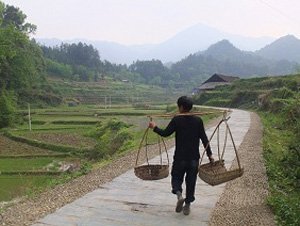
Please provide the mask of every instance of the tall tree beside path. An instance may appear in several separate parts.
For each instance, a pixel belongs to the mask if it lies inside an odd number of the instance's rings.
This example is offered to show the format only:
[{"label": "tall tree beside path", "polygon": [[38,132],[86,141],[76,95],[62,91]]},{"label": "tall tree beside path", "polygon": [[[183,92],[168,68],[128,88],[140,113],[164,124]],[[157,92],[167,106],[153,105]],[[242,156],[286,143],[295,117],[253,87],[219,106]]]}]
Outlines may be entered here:
[{"label": "tall tree beside path", "polygon": [[[7,5],[0,1],[0,95],[2,99],[1,103],[6,106],[0,106],[0,108],[7,109],[11,109],[6,112],[11,112],[11,116],[14,115],[10,106],[16,106],[16,104],[27,104],[27,102],[46,93],[51,93],[51,88],[47,83],[45,77],[45,64],[42,52],[39,46],[34,41],[29,39],[29,34],[34,33],[36,29],[35,25],[25,22],[26,16],[23,12],[13,6]],[[0,117],[4,116],[0,113]],[[13,120],[9,120],[11,123]]]}]

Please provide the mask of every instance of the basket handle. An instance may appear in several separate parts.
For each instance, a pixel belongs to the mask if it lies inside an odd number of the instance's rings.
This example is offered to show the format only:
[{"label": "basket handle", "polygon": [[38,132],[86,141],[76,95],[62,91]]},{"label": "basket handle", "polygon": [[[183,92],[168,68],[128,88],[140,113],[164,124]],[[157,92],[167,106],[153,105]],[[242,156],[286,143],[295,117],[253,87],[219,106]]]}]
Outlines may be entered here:
[{"label": "basket handle", "polygon": [[[149,126],[145,131],[143,135],[142,139],[140,143],[137,155],[136,160],[135,166],[137,166],[138,162],[138,158],[141,150],[142,148],[143,142],[145,138],[146,137],[147,137],[149,129]],[[146,151],[147,161],[148,163],[147,148],[147,144],[146,146]],[[148,164],[149,166],[149,163]]]},{"label": "basket handle", "polygon": [[239,169],[241,170],[241,166],[237,150],[236,146],[234,142],[232,134],[228,124],[226,120],[225,123],[226,123],[226,127],[227,127],[232,141],[236,156]]},{"label": "basket handle", "polygon": [[[165,150],[167,158],[168,164],[169,165],[170,165],[169,160],[169,158],[166,145],[164,140],[163,137],[160,136],[161,140],[164,145]],[[162,157],[161,158],[161,165],[162,163]],[[159,155],[161,156],[163,155]],[[160,146],[160,145],[159,144],[159,146]]]},{"label": "basket handle", "polygon": [[206,147],[205,147],[201,157],[200,160],[199,167],[201,165],[204,155],[205,154],[208,147],[209,146],[211,141],[213,137],[220,125],[223,121],[223,118],[218,124],[214,130],[212,134],[209,139],[208,143],[207,143]]},{"label": "basket handle", "polygon": [[[211,141],[217,130],[218,132],[218,141],[217,139],[218,145],[218,152],[219,160],[223,160],[224,155],[226,146],[227,136],[228,132],[230,134],[231,140],[232,141],[236,156],[238,164],[239,169],[241,170],[241,166],[240,161],[238,155],[237,149],[235,144],[233,138],[230,128],[227,121],[230,119],[230,116],[226,118],[226,116],[224,113],[223,117],[218,124],[212,134],[202,154],[199,165],[200,166],[202,162],[204,155],[206,151],[206,150],[210,144]],[[225,140],[221,157],[220,158],[219,147],[219,129],[220,125],[224,122],[226,126]]]},{"label": "basket handle", "polygon": [[[138,164],[138,161],[141,149],[142,149],[144,140],[145,140],[145,147],[147,164],[149,165],[148,150],[148,138],[149,126],[144,133],[141,141],[139,147],[136,159],[135,166],[139,165]],[[168,164],[169,166],[169,158],[166,145],[164,139],[160,136],[157,134],[159,150],[160,158],[160,162],[162,166],[162,156],[161,143],[163,143],[167,158]]]}]

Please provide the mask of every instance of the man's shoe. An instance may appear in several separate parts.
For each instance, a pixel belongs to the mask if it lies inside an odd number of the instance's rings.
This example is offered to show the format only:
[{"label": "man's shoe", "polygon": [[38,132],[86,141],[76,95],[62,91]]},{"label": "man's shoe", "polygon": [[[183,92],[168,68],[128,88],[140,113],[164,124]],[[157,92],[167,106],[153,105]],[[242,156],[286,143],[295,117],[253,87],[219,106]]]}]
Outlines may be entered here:
[{"label": "man's shoe", "polygon": [[190,213],[190,204],[186,204],[183,208],[183,212],[185,215],[189,215]]},{"label": "man's shoe", "polygon": [[184,200],[182,196],[180,198],[179,196],[177,203],[175,211],[179,213],[180,212],[184,209],[183,208]]}]

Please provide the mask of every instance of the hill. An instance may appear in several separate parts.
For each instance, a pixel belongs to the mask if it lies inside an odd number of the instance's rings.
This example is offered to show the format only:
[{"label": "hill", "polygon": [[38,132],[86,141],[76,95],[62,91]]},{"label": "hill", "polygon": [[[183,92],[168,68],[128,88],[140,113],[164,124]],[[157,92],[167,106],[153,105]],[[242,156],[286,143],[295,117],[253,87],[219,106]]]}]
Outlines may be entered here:
[{"label": "hill", "polygon": [[278,61],[266,59],[256,55],[252,52],[246,51],[242,51],[237,48],[227,40],[223,40],[211,46],[205,51],[190,55],[184,59],[172,65],[171,68],[173,74],[179,73],[183,79],[199,79],[198,83],[209,76],[215,73],[227,74],[240,77],[242,78],[256,76],[264,76],[270,74],[276,75],[291,74],[295,73],[295,63],[284,61]]},{"label": "hill", "polygon": [[300,63],[300,40],[295,37],[295,36],[291,35],[287,35],[278,39],[270,44],[259,50],[255,51],[255,54],[264,57],[268,59],[279,60],[283,60],[294,61]]},{"label": "hill", "polygon": [[234,45],[227,40],[223,39],[225,40],[220,41],[215,44],[211,45],[208,49],[202,52],[198,53],[201,54],[205,56],[210,56],[220,60],[224,60],[228,59],[242,62],[244,61],[251,60],[255,58],[255,55],[251,52],[243,51],[234,46]]}]

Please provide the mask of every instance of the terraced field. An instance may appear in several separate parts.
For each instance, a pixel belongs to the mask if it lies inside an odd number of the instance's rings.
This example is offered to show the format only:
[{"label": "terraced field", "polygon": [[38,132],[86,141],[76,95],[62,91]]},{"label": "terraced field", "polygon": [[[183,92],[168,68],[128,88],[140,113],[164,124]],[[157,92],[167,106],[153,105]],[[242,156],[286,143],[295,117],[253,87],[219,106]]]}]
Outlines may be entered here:
[{"label": "terraced field", "polygon": [[[32,128],[31,132],[27,123],[18,126],[5,132],[0,134],[0,201],[7,201],[19,196],[42,189],[50,185],[56,180],[66,174],[78,171],[83,163],[89,161],[85,156],[85,151],[94,150],[98,141],[96,138],[86,135],[91,131],[95,130],[99,125],[104,124],[111,120],[121,120],[128,124],[132,125],[132,132],[135,138],[139,139],[139,132],[146,128],[149,120],[146,115],[164,112],[165,106],[159,110],[145,110],[122,107],[122,108],[100,109],[89,106],[81,107],[70,107],[50,109],[32,109],[31,116]],[[27,121],[26,111],[19,113],[24,115],[25,122]]]},{"label": "terraced field", "polygon": [[[0,134],[0,144],[1,142],[0,155],[0,201],[7,201],[19,196],[26,194],[31,189],[39,187],[58,176],[57,174],[51,172],[59,173],[59,168],[63,162],[70,162],[71,158],[63,154],[49,150],[36,147],[23,143],[14,141]],[[50,169],[44,168],[48,165],[52,164],[56,162],[55,166]],[[44,174],[40,173],[44,171]]]}]

